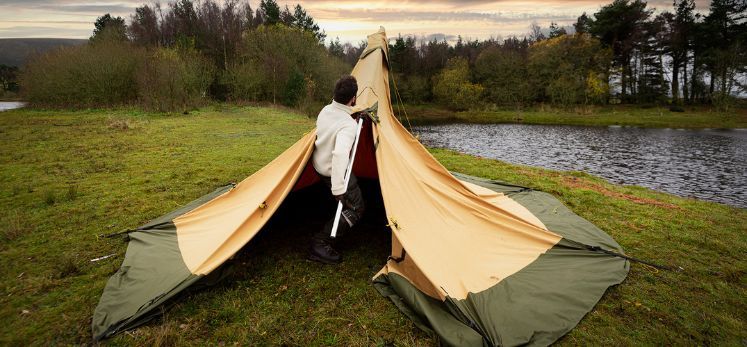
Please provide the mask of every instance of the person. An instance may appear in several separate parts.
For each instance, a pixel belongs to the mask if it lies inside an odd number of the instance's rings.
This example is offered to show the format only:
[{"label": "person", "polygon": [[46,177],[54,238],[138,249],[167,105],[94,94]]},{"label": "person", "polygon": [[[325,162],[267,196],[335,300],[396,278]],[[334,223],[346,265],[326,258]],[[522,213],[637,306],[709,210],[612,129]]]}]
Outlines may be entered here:
[{"label": "person", "polygon": [[[358,88],[356,79],[352,76],[347,75],[340,78],[335,85],[332,103],[324,107],[320,112],[317,118],[317,135],[312,160],[314,168],[335,199],[343,203],[343,207],[337,231],[337,239],[341,236],[358,222],[363,214],[365,206],[356,178],[351,172],[349,181],[346,187],[344,178],[350,159],[350,154],[355,141],[357,125],[352,109],[355,105]],[[319,232],[313,235],[308,253],[309,259],[329,264],[335,264],[341,262],[342,256],[333,248],[335,239],[331,238],[331,233],[335,217],[333,213],[330,219]]]}]

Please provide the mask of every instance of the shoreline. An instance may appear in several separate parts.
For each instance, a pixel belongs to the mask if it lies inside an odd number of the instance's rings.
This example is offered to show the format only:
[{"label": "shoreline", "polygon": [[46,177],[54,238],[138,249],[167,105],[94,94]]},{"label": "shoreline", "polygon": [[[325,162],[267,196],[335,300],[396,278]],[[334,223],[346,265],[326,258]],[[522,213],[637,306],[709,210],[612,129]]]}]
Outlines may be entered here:
[{"label": "shoreline", "polygon": [[602,126],[627,126],[648,128],[695,129],[747,129],[747,109],[740,108],[727,112],[719,112],[702,107],[688,107],[685,112],[672,112],[662,107],[642,108],[638,106],[627,105],[582,107],[570,110],[546,107],[542,108],[530,108],[518,110],[501,109],[485,111],[473,110],[456,112],[443,109],[433,105],[405,105],[405,109],[408,115],[409,121],[394,107],[395,113],[403,124],[412,126],[457,123],[480,124],[512,124],[545,125]]}]

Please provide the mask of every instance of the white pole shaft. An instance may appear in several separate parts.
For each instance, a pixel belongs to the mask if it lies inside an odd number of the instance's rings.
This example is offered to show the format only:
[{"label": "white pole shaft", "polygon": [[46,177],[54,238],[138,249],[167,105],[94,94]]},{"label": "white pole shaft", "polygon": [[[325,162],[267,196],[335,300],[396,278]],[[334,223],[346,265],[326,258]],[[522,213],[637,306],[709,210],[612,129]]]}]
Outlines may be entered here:
[{"label": "white pole shaft", "polygon": [[[344,183],[346,188],[347,188],[352,172],[353,163],[355,158],[356,153],[363,122],[363,118],[361,116],[358,120],[356,135],[351,153],[350,158],[347,169],[345,175]],[[343,206],[342,201],[338,201],[337,208],[333,225],[331,232],[331,238],[335,238],[339,224],[342,210]]]}]

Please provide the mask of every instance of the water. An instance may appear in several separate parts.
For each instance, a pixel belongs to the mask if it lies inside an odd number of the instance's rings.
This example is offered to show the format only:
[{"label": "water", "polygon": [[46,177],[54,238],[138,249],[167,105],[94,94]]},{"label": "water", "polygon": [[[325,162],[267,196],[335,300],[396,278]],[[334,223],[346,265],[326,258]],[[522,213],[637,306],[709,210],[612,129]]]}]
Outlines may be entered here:
[{"label": "water", "polygon": [[6,102],[0,101],[0,112],[3,111],[19,108],[25,106],[25,102],[14,102],[16,101],[10,102]]},{"label": "water", "polygon": [[446,148],[473,155],[497,159],[508,162],[560,170],[582,171],[605,178],[616,183],[638,185],[687,197],[693,197],[747,208],[747,129],[713,130],[650,129],[629,127],[599,127],[499,124],[480,125],[472,124],[451,124],[445,125],[415,127],[414,132],[420,134],[421,141],[427,146]]}]

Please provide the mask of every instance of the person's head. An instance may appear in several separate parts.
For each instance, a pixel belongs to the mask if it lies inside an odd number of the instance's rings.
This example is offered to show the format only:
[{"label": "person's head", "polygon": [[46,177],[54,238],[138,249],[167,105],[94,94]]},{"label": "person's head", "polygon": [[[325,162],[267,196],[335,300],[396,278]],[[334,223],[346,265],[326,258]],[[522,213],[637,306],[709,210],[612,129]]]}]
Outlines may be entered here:
[{"label": "person's head", "polygon": [[350,106],[354,106],[358,88],[356,78],[350,75],[344,75],[336,82],[334,90],[334,94],[333,98],[336,102]]}]

